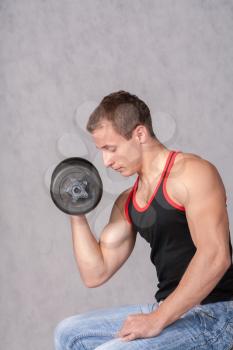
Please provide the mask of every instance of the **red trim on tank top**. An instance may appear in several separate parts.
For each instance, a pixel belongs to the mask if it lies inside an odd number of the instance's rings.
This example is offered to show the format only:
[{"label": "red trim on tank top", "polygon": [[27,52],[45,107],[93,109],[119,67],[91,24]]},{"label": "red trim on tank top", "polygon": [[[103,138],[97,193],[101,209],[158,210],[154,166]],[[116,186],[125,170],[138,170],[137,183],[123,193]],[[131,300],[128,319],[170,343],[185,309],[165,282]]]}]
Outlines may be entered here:
[{"label": "red trim on tank top", "polygon": [[129,203],[133,190],[134,189],[132,189],[129,194],[126,201],[124,209],[125,215],[127,220],[131,225],[132,223],[131,219],[129,215],[128,208]]},{"label": "red trim on tank top", "polygon": [[178,204],[171,199],[168,194],[166,188],[166,184],[169,174],[174,162],[175,158],[178,153],[181,153],[181,151],[178,151],[173,154],[171,161],[167,170],[167,172],[164,179],[163,186],[163,192],[164,196],[169,204],[177,209],[182,210],[180,211],[185,211],[185,207]]},{"label": "red trim on tank top", "polygon": [[136,210],[140,212],[143,212],[149,207],[157,192],[162,180],[167,168],[169,162],[171,158],[175,151],[170,151],[170,152],[167,158],[165,166],[159,180],[155,189],[150,199],[146,205],[147,206],[141,207],[139,206],[136,201],[135,194],[137,187],[139,179],[139,176],[138,176],[134,186],[133,189],[132,198],[133,204]]}]

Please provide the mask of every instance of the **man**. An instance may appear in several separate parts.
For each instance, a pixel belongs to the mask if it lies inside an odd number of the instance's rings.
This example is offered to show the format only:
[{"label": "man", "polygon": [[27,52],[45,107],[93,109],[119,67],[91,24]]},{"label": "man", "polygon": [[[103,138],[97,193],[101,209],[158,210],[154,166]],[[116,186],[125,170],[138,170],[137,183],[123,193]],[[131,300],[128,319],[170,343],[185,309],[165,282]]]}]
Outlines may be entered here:
[{"label": "man", "polygon": [[186,349],[230,349],[233,344],[233,274],[232,251],[226,202],[226,192],[219,173],[213,164],[197,155],[168,149],[157,139],[153,131],[150,111],[146,104],[136,96],[124,91],[118,91],[104,97],[100,104],[90,116],[87,127],[97,148],[102,151],[104,166],[110,167],[124,176],[138,175],[133,187],[122,192],[114,203],[108,223],[97,242],[90,229],[85,215],[71,217],[74,251],[81,277],[86,286],[92,288],[102,285],[123,265],[133,250],[135,244],[137,232],[150,243],[151,249],[150,257],[157,270],[159,283],[156,295],[156,303],[133,305],[97,310],[67,318],[58,325],[55,332],[55,350],[68,349],[104,350],[133,349]]}]

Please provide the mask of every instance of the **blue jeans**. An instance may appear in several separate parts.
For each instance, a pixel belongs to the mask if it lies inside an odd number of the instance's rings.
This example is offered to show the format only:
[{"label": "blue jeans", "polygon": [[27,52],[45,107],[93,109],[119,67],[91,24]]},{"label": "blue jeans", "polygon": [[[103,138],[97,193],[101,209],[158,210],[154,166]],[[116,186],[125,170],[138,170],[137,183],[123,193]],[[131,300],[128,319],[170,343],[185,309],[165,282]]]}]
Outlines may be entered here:
[{"label": "blue jeans", "polygon": [[115,334],[121,329],[124,321],[129,314],[140,313],[149,313],[157,309],[159,306],[158,302],[153,303],[126,305],[117,307],[98,309],[69,317],[60,322],[55,329],[54,335],[55,349],[58,350],[149,350],[189,350],[193,349],[204,350],[228,350],[233,349],[233,300],[231,301],[224,301],[202,305],[197,305],[184,314],[177,320],[163,329],[161,333],[157,336],[148,338],[139,338],[129,341],[124,341],[119,338],[114,338]]}]

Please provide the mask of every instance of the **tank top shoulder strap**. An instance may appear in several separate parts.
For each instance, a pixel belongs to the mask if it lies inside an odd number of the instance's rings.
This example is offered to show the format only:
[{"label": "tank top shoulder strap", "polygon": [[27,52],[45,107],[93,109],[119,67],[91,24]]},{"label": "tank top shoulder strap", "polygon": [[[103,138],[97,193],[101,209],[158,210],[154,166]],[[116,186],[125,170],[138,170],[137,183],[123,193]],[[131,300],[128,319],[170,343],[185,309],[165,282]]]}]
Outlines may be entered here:
[{"label": "tank top shoulder strap", "polygon": [[162,180],[165,178],[166,174],[171,163],[172,159],[173,158],[175,153],[177,152],[173,150],[172,150],[169,155],[163,172]]},{"label": "tank top shoulder strap", "polygon": [[180,210],[184,212],[185,212],[185,207],[181,205],[180,205],[173,200],[169,195],[166,188],[166,184],[169,174],[174,163],[176,157],[178,153],[183,153],[180,151],[175,151],[172,156],[168,166],[167,169],[166,173],[163,180],[162,189],[163,196],[164,196],[166,201],[175,208]]},{"label": "tank top shoulder strap", "polygon": [[181,151],[172,151],[171,154],[170,158],[167,165],[164,173],[163,180],[168,177],[171,169],[174,163],[176,157],[178,153],[181,153]]},{"label": "tank top shoulder strap", "polygon": [[[125,203],[124,210],[125,216],[128,222],[131,223],[133,223],[132,222],[129,215],[128,208],[130,200],[133,194],[134,190],[137,185],[139,180],[139,176],[138,175],[130,192],[131,193],[129,193]],[[181,151],[176,151],[172,150],[169,155],[164,169],[163,172],[161,182],[163,182],[168,170],[172,168],[171,167],[174,161],[175,157],[174,155],[175,155]]]},{"label": "tank top shoulder strap", "polygon": [[130,192],[131,193],[129,193],[124,206],[124,211],[126,220],[131,224],[132,224],[131,218],[130,218],[128,209],[130,200],[133,193],[134,188],[136,183],[136,180],[135,182]]}]

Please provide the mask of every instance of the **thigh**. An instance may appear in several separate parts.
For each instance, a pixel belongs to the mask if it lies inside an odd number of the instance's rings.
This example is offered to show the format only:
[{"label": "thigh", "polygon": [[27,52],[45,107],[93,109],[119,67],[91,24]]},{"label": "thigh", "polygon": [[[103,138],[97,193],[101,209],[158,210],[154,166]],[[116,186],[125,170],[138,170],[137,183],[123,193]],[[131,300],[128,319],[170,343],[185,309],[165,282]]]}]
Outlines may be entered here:
[{"label": "thigh", "polygon": [[[124,341],[119,338],[111,340],[97,347],[96,350],[162,350],[189,350],[194,349],[195,341],[198,337],[194,326],[195,320],[194,312],[189,311],[185,316],[176,321],[162,330],[162,332],[158,336],[147,338],[141,338],[135,339],[131,341]],[[200,335],[200,332],[197,334]]]},{"label": "thigh", "polygon": [[129,314],[144,313],[149,313],[159,305],[156,303],[148,303],[144,304],[138,304],[126,305],[108,308],[97,309],[69,317],[60,322],[57,326],[54,333],[55,348],[56,350],[69,349],[80,349],[93,350],[98,346],[114,338],[115,334],[122,326],[124,321]]},{"label": "thigh", "polygon": [[180,350],[211,350],[228,350],[232,349],[233,343],[233,302],[214,303],[196,306],[181,316],[181,318],[165,328],[158,336],[154,337],[137,339],[126,342],[118,338],[116,339],[112,339],[96,348],[96,350]]},{"label": "thigh", "polygon": [[196,317],[200,328],[202,332],[203,340],[203,344],[211,345],[211,349],[222,350],[228,350],[233,349],[233,301],[223,301],[225,302],[208,303],[210,304],[200,305],[195,308]]}]

